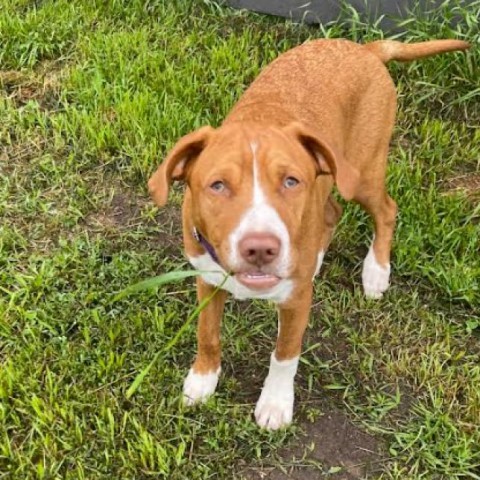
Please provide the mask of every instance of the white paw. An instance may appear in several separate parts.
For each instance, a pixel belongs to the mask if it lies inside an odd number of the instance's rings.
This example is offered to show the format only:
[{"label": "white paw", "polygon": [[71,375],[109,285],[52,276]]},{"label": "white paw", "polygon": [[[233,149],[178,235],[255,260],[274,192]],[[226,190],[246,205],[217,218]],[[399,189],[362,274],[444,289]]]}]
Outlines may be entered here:
[{"label": "white paw", "polygon": [[271,356],[269,371],[263,388],[255,409],[255,417],[258,425],[263,428],[275,430],[288,425],[292,422],[294,399],[294,379],[297,369],[299,360],[299,356],[286,360],[277,360],[274,351]]},{"label": "white paw", "polygon": [[292,422],[294,399],[294,390],[292,385],[291,389],[287,391],[274,391],[265,387],[262,391],[261,395],[256,405],[255,412],[256,421],[259,426],[266,429],[275,430],[288,425]]},{"label": "white paw", "polygon": [[363,264],[362,277],[362,281],[365,294],[367,298],[371,298],[378,299],[382,297],[384,292],[388,289],[389,285],[390,269],[390,264],[383,266],[378,263],[372,248],[371,246]]},{"label": "white paw", "polygon": [[212,372],[205,374],[201,374],[195,373],[192,368],[185,379],[183,389],[183,399],[185,405],[190,406],[201,402],[205,402],[215,391],[218,381],[220,371],[220,367],[216,372]]}]

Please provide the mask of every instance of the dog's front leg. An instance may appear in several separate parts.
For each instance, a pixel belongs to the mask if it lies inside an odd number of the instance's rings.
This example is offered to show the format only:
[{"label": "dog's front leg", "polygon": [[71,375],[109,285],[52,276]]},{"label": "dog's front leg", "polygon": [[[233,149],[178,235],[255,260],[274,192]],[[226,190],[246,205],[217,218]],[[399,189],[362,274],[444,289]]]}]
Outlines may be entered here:
[{"label": "dog's front leg", "polygon": [[276,347],[271,356],[269,372],[264,384],[261,395],[256,405],[255,416],[257,423],[262,427],[274,430],[287,425],[292,422],[294,399],[294,379],[297,369],[302,346],[302,340],[308,322],[312,296],[312,285],[310,284],[295,290],[291,297],[295,299],[279,305],[279,329]]},{"label": "dog's front leg", "polygon": [[[199,315],[197,334],[198,349],[196,358],[185,380],[183,389],[184,401],[186,405],[192,405],[196,403],[205,401],[215,390],[220,372],[221,364],[220,327],[226,296],[226,292],[219,289]],[[216,288],[208,284],[198,277],[197,282],[197,293],[198,301],[201,302],[212,295]]]}]

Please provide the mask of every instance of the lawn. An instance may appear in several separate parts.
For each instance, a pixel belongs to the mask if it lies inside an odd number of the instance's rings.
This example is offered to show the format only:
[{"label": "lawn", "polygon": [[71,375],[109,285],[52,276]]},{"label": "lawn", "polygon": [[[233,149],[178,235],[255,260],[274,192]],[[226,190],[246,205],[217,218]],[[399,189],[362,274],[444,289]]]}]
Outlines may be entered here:
[{"label": "lawn", "polygon": [[[356,478],[409,479],[480,479],[480,192],[480,2],[462,10],[452,2],[436,20],[407,22],[401,40],[412,41],[455,36],[473,42],[470,52],[444,55],[410,64],[393,64],[389,67],[399,90],[398,120],[390,151],[389,191],[399,205],[391,288],[382,301],[367,301],[362,294],[360,272],[371,234],[369,221],[356,205],[348,205],[315,287],[315,299],[297,381],[294,426],[272,434],[258,429],[252,417],[274,343],[277,323],[275,309],[266,302],[228,302],[223,329],[223,370],[217,394],[205,405],[190,410],[181,405],[181,385],[195,352],[195,324],[191,324],[175,344],[168,346],[195,307],[194,281],[189,280],[114,300],[116,293],[135,282],[169,271],[188,268],[181,249],[179,213],[182,189],[177,186],[166,209],[158,210],[147,197],[146,180],[178,137],[204,124],[218,125],[249,82],[279,53],[312,37],[345,37],[361,42],[380,38],[383,32],[354,20],[322,28],[294,25],[282,20],[220,7],[212,1],[176,0],[44,1],[2,0],[0,14],[0,479],[128,479],[287,478],[283,472],[294,472],[293,478]],[[158,355],[157,360],[132,396],[126,394],[138,374]],[[452,15],[460,19],[456,27],[447,26]]]}]

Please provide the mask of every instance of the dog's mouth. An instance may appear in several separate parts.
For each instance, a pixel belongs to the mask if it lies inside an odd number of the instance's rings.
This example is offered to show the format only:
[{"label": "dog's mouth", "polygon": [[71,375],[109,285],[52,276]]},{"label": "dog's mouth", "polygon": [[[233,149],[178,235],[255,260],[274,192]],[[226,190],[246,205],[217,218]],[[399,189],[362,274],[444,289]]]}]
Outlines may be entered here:
[{"label": "dog's mouth", "polygon": [[266,290],[274,287],[281,281],[280,277],[260,271],[251,271],[247,272],[239,272],[234,275],[235,279],[245,286],[251,289],[256,290]]}]

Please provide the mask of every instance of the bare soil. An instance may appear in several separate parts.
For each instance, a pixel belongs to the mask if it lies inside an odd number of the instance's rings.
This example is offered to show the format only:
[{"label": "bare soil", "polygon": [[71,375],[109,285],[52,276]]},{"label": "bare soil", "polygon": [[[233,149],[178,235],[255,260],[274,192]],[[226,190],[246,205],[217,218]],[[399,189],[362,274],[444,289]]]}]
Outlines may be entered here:
[{"label": "bare soil", "polygon": [[467,197],[473,200],[476,199],[477,201],[480,197],[480,173],[471,172],[464,174],[449,179],[446,183],[448,192],[455,192],[462,191],[466,193]]},{"label": "bare soil", "polygon": [[382,445],[379,440],[364,432],[360,427],[356,425],[340,410],[333,409],[326,412],[312,423],[304,421],[301,425],[304,432],[291,446],[280,452],[274,464],[250,468],[243,472],[241,477],[245,480],[309,480],[323,477],[338,480],[349,480],[369,478],[374,474],[383,462]]}]

